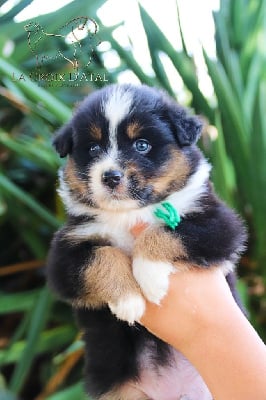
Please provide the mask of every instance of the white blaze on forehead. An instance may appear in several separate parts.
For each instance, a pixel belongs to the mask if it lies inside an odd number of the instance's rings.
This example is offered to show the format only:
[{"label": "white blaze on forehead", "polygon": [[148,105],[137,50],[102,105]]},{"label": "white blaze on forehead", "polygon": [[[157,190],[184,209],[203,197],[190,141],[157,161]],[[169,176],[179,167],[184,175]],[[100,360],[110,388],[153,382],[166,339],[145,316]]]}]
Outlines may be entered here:
[{"label": "white blaze on forehead", "polygon": [[119,87],[115,87],[108,95],[107,99],[102,105],[104,114],[106,118],[109,122],[109,129],[111,148],[117,150],[117,142],[116,138],[117,128],[118,124],[128,115],[133,101],[133,96],[129,89],[127,90],[123,88]]}]

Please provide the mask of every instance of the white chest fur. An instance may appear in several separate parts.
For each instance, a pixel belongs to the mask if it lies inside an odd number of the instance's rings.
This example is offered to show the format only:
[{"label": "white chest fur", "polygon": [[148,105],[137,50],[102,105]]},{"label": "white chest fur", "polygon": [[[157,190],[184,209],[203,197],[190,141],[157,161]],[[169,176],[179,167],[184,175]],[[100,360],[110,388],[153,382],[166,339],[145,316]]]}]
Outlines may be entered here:
[{"label": "white chest fur", "polygon": [[[131,255],[134,244],[134,237],[131,232],[132,227],[139,223],[145,223],[150,226],[155,225],[159,226],[164,225],[164,221],[156,217],[154,213],[157,208],[162,208],[161,204],[155,204],[134,210],[121,210],[117,211],[107,210],[101,210],[97,216],[95,221],[91,223],[85,224],[75,229],[76,233],[85,235],[85,237],[94,236],[99,236],[108,239],[114,247],[118,247],[129,255]],[[176,210],[182,219],[186,214],[198,212],[202,212],[202,207],[200,200],[207,189],[208,178],[211,166],[203,159],[197,170],[189,179],[185,187],[180,190],[169,195],[164,201],[170,203]],[[225,275],[234,269],[234,265],[229,261],[225,261],[221,264],[221,268]],[[167,269],[167,277],[170,270]],[[135,277],[141,286],[141,282]],[[147,260],[145,260],[146,265],[147,267]]]},{"label": "white chest fur", "polygon": [[112,245],[120,248],[126,252],[131,253],[134,241],[134,238],[130,231],[133,226],[140,222],[146,223],[150,225],[160,224],[159,220],[154,217],[152,207],[146,207],[145,209],[121,211],[119,212],[103,211],[96,217],[94,221],[86,223],[83,223],[74,228],[71,232],[72,237],[83,239],[95,236],[107,239]]},{"label": "white chest fur", "polygon": [[[93,222],[85,223],[79,225],[70,232],[73,237],[84,239],[94,236],[108,239],[114,245],[129,253],[135,240],[129,230],[139,222],[147,223],[148,225],[161,224],[161,221],[154,216],[154,210],[161,205],[157,204],[151,205],[139,209],[131,210],[97,210],[85,205],[77,204],[71,197],[67,185],[61,175],[60,184],[60,188],[59,192],[68,210],[71,215],[89,215],[95,218]],[[171,203],[182,217],[188,213],[201,211],[201,207],[199,201],[207,188],[206,184],[209,176],[210,166],[205,160],[202,160],[197,170],[189,179],[185,187],[169,196],[164,200]]]}]

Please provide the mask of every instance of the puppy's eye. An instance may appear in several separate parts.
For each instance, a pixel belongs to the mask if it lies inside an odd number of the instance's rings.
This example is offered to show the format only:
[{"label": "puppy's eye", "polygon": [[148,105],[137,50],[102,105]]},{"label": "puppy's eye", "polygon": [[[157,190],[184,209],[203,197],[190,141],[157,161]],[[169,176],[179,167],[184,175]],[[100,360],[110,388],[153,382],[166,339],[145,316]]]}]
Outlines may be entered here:
[{"label": "puppy's eye", "polygon": [[91,143],[89,149],[89,153],[91,157],[95,157],[99,155],[102,151],[102,147],[97,143]]},{"label": "puppy's eye", "polygon": [[133,143],[133,147],[134,147],[136,151],[142,154],[146,154],[150,151],[152,147],[149,142],[145,139],[138,139]]}]

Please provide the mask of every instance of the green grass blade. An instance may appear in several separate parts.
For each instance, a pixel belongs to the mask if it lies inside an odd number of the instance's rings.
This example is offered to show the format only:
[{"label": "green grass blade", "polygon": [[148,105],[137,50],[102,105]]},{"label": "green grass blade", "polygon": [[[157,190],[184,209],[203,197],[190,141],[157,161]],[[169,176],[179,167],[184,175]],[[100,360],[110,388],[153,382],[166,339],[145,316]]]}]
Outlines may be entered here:
[{"label": "green grass blade", "polygon": [[212,179],[214,183],[215,188],[217,192],[226,203],[232,206],[236,206],[233,194],[233,190],[235,187],[235,178],[232,164],[228,157],[226,150],[222,125],[220,114],[217,112],[216,114],[215,123],[218,133],[217,137],[211,143],[211,155],[213,167],[212,174]]},{"label": "green grass blade", "polygon": [[52,298],[49,291],[45,286],[42,290],[38,298],[32,313],[32,317],[29,325],[29,329],[27,335],[27,340],[26,345],[17,364],[16,364],[10,383],[10,388],[12,392],[19,393],[26,379],[37,351],[37,347],[40,336],[42,331],[46,325],[50,310],[52,302]]},{"label": "green grass blade", "polygon": [[201,92],[199,88],[194,61],[190,58],[188,58],[184,52],[178,52],[172,45],[143,7],[140,4],[140,13],[143,26],[147,36],[148,43],[150,42],[151,54],[155,51],[161,51],[167,55],[170,59],[180,75],[185,85],[191,93],[193,97],[192,104],[198,112],[204,113],[209,118],[212,123],[214,122],[214,114],[212,109],[209,105],[208,102]]},{"label": "green grass blade", "polygon": [[187,49],[185,40],[182,27],[180,13],[179,9],[178,0],[176,0],[176,5],[177,15],[179,31],[182,45],[182,49],[187,57],[189,57],[189,54]]},{"label": "green grass blade", "polygon": [[251,61],[247,74],[247,78],[245,90],[244,95],[242,100],[243,102],[243,107],[245,114],[249,121],[250,126],[251,126],[255,103],[259,82],[261,78],[261,73],[263,69],[264,63],[263,59],[259,53],[256,53]]},{"label": "green grass blade", "polygon": [[81,382],[80,382],[73,385],[50,396],[48,396],[46,400],[74,400],[72,399],[79,400],[93,400],[92,398],[86,395],[85,394],[85,388],[83,383]]},{"label": "green grass blade", "polygon": [[[49,111],[57,118],[59,123],[64,123],[69,120],[72,114],[70,109],[46,90],[36,85],[34,82],[30,81],[29,77],[25,77],[25,81],[22,79],[16,82],[17,86],[32,100],[37,102],[44,107]],[[5,76],[12,80],[14,76],[18,77],[26,75],[23,72],[2,58],[0,58],[0,73]]]},{"label": "green grass blade", "polygon": [[1,294],[0,310],[0,314],[4,314],[18,312],[24,312],[28,310],[31,310],[36,302],[40,294],[40,289],[36,289],[34,290],[25,292],[10,294]]},{"label": "green grass blade", "polygon": [[152,65],[154,72],[155,70],[156,76],[157,78],[160,83],[160,84],[168,93],[174,97],[176,95],[175,94],[170,84],[163,64],[160,57],[160,53],[158,52],[153,52],[151,53]]},{"label": "green grass blade", "polygon": [[55,152],[53,151],[52,146],[48,147],[46,142],[45,142],[39,138],[35,138],[25,136],[21,136],[13,138],[6,132],[0,129],[0,144],[8,148],[18,155],[29,160],[44,170],[54,174],[59,166],[59,162]]},{"label": "green grass blade", "polygon": [[0,0],[0,7],[4,4],[10,0]]},{"label": "green grass blade", "polygon": [[33,0],[21,0],[13,7],[12,7],[10,11],[0,17],[0,25],[5,23],[8,22],[13,22],[13,18],[18,14],[26,7],[31,4]]},{"label": "green grass blade", "polygon": [[[37,355],[48,352],[51,353],[60,351],[64,346],[68,346],[75,338],[77,334],[77,330],[73,326],[61,325],[62,326],[41,332],[35,350],[35,355]],[[7,349],[3,350],[4,349],[0,350],[0,366],[16,363],[20,360],[25,351],[27,347],[27,342],[23,340],[16,342]]]},{"label": "green grass blade", "polygon": [[210,59],[205,51],[204,54],[205,59],[208,69],[209,74],[212,80],[220,107],[225,117],[231,125],[234,133],[234,138],[231,145],[235,144],[235,149],[237,146],[237,151],[235,151],[235,155],[241,161],[239,165],[248,165],[249,156],[248,147],[248,136],[247,126],[245,123],[245,116],[244,116],[237,97],[228,78],[222,65],[221,64]]},{"label": "green grass blade", "polygon": [[[21,237],[27,245],[34,257],[38,259],[43,259],[46,257],[47,253],[47,244],[43,242],[42,238],[37,235],[36,234],[36,230],[32,229],[30,229],[32,228],[28,226],[26,227],[19,227],[20,230],[21,228]],[[16,227],[13,228],[16,229]]]},{"label": "green grass blade", "polygon": [[256,227],[256,241],[255,243],[256,253],[261,265],[262,270],[266,271],[266,245],[265,247],[266,239],[266,227],[265,223],[266,201],[266,156],[265,158],[266,150],[266,122],[265,118],[266,86],[266,78],[265,81],[260,80],[255,106],[254,118],[253,122],[254,130],[252,134],[251,148],[252,166],[253,164],[252,173],[252,180],[248,188],[251,201],[252,201],[253,211],[253,222]]},{"label": "green grass blade", "polygon": [[60,225],[60,222],[45,208],[39,203],[31,196],[21,189],[10,180],[2,174],[0,172],[0,189],[3,195],[7,194],[7,196],[12,196],[17,199],[17,201],[21,202],[28,207],[51,226],[57,229]]},{"label": "green grass blade", "polygon": [[123,48],[116,40],[110,37],[108,40],[111,44],[113,49],[116,50],[120,57],[124,62],[127,68],[129,68],[138,77],[141,82],[151,86],[154,86],[156,80],[155,79],[150,77],[144,73],[142,68],[137,62],[132,55],[132,53]]},{"label": "green grass blade", "polygon": [[241,300],[243,304],[247,311],[250,307],[248,291],[248,288],[244,280],[238,279],[237,284],[237,289],[240,296]]}]

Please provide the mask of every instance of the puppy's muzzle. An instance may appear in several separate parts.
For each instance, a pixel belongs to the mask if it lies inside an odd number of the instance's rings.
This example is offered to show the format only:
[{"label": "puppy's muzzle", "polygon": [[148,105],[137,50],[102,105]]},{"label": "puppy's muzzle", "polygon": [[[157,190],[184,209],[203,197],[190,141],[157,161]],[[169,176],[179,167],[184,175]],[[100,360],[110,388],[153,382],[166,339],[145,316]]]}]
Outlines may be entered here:
[{"label": "puppy's muzzle", "polygon": [[122,172],[118,170],[107,170],[109,171],[105,171],[102,175],[102,181],[105,186],[107,186],[112,189],[116,188],[121,182],[124,175],[123,172]]}]

